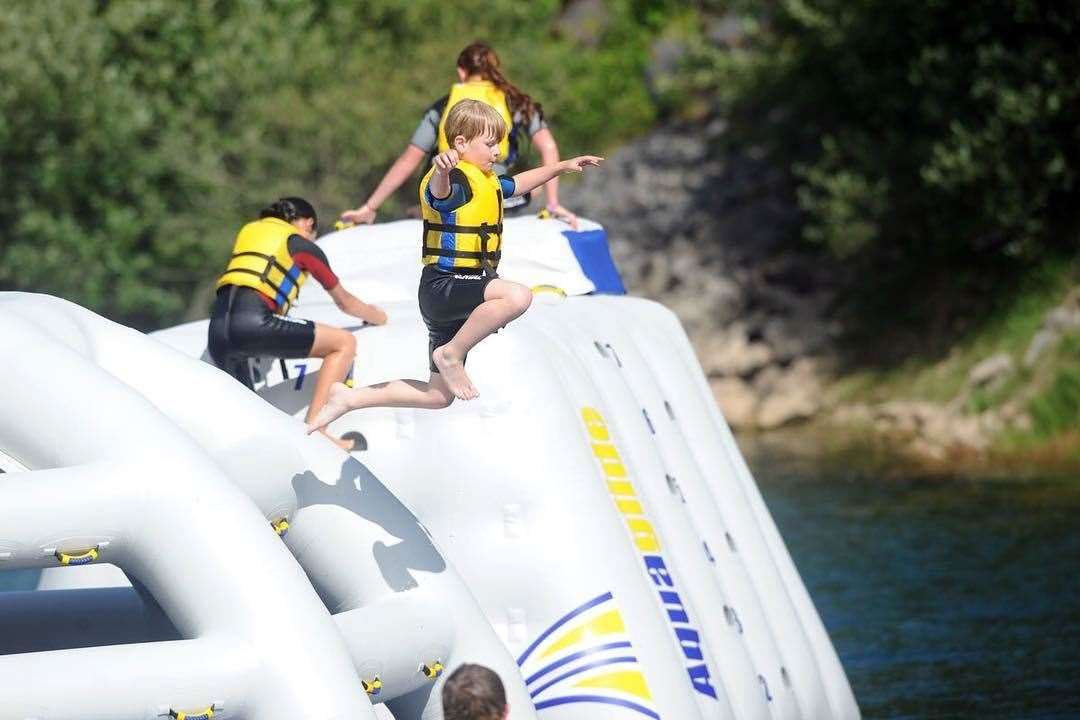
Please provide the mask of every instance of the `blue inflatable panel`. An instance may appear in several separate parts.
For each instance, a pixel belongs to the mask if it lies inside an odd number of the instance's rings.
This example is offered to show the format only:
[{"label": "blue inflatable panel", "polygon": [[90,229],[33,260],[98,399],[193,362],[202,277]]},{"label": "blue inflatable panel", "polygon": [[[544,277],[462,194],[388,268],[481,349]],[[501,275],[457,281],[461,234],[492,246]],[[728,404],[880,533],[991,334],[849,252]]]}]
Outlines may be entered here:
[{"label": "blue inflatable panel", "polygon": [[596,287],[596,293],[623,295],[626,291],[609,251],[606,231],[602,229],[584,231],[563,231],[563,235],[568,239],[571,248],[583,272]]}]

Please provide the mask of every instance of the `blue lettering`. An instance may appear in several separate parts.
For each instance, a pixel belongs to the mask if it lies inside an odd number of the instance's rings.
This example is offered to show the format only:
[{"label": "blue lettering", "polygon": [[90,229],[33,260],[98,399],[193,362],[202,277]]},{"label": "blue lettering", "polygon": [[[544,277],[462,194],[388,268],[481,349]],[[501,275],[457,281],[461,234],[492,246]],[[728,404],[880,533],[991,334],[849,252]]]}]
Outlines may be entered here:
[{"label": "blue lettering", "polygon": [[676,628],[676,634],[678,638],[684,654],[688,659],[695,660],[704,660],[700,647],[700,637],[699,633],[691,628]]},{"label": "blue lettering", "polygon": [[688,671],[692,684],[698,692],[706,695],[714,699],[718,697],[715,689],[710,682],[711,678],[706,665],[702,664],[689,667]]},{"label": "blue lettering", "polygon": [[646,555],[643,556],[648,574],[655,584],[659,586],[674,587],[667,569],[662,557],[655,555]]},{"label": "blue lettering", "polygon": [[[687,671],[692,684],[696,691],[716,700],[717,694],[711,682],[711,677],[703,656],[699,632],[689,626],[690,621],[677,591],[660,589],[658,594],[671,623],[684,656],[689,661],[696,661],[697,664],[687,665]],[[662,557],[658,555],[643,555],[647,572],[650,578],[658,588],[674,588],[674,583]]]}]

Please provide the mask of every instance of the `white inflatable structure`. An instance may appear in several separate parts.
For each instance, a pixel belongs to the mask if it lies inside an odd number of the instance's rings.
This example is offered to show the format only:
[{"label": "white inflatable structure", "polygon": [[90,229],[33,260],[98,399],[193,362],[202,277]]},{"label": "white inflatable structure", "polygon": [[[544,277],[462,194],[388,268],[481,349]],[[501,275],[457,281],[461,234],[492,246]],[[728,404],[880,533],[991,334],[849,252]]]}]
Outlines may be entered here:
[{"label": "white inflatable structure", "polygon": [[[45,567],[92,551],[136,579],[92,577],[70,567],[47,571],[38,587],[80,588],[0,594],[0,672],[0,718],[143,718],[211,709],[215,718],[364,717],[381,700],[398,720],[438,718],[438,672],[469,660],[494,667],[508,688],[512,718],[577,719],[858,718],[858,708],[834,650],[674,316],[656,303],[594,292],[618,290],[598,225],[573,234],[555,221],[509,219],[501,275],[536,288],[536,301],[527,314],[471,352],[468,369],[482,397],[439,411],[373,409],[347,414],[330,429],[363,433],[368,449],[349,458],[320,437],[305,438],[298,421],[306,409],[317,361],[260,361],[259,397],[196,358],[205,357],[206,322],[190,323],[155,335],[191,358],[60,301],[29,295],[0,296],[5,337],[20,338],[0,351],[33,363],[1,391],[0,462],[26,465],[27,474],[0,475],[0,567]],[[405,222],[347,230],[320,241],[346,287],[389,311],[387,326],[357,328],[356,383],[427,375],[427,338],[415,302],[419,223]],[[294,314],[342,326],[355,324],[309,283]],[[63,616],[78,617],[86,607],[101,621],[68,633]],[[47,680],[56,676],[75,681],[63,705]],[[53,503],[53,493],[66,493],[56,474],[66,472],[81,489]],[[132,469],[123,475],[95,469],[113,458]],[[123,695],[132,677],[145,678],[130,698]],[[98,677],[79,684],[92,662]],[[208,643],[219,651],[200,663]]]}]

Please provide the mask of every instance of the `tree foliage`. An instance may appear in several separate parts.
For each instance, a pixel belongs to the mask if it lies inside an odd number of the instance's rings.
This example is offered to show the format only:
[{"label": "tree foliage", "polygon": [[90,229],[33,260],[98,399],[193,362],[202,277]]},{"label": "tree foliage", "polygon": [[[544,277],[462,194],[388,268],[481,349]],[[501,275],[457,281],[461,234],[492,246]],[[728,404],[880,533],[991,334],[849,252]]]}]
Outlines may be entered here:
[{"label": "tree foliage", "polygon": [[0,289],[30,289],[57,294],[144,328],[206,313],[206,288],[221,270],[237,228],[265,203],[282,194],[300,194],[314,201],[326,219],[359,202],[405,145],[423,110],[454,81],[454,61],[462,45],[485,38],[499,50],[511,78],[542,103],[564,153],[606,148],[647,128],[656,115],[641,79],[655,19],[631,1],[608,2],[597,44],[585,53],[580,41],[557,32],[561,2],[390,0],[344,3],[327,0],[56,0],[46,3],[15,0],[0,5],[0,228]]},{"label": "tree foliage", "polygon": [[[713,98],[733,120],[730,142],[766,147],[776,162],[788,168],[804,218],[801,236],[853,269],[857,303],[876,312],[921,300],[935,283],[973,292],[1002,287],[1002,280],[1018,277],[1049,253],[1075,253],[1080,222],[1080,5],[1031,0],[777,0],[773,2],[698,3],[695,15],[706,32],[691,36],[689,60],[673,92]],[[709,16],[737,25],[734,41],[708,42]]]}]

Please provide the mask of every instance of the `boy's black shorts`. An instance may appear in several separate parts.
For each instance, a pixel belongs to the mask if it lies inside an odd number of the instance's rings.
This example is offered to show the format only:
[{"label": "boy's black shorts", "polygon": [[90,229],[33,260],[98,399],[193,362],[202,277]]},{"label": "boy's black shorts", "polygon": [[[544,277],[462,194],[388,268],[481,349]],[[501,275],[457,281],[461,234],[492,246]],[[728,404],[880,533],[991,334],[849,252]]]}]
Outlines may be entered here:
[{"label": "boy's black shorts", "polygon": [[471,312],[483,302],[486,287],[495,277],[484,273],[481,269],[471,269],[457,268],[453,270],[441,269],[434,263],[425,266],[422,272],[418,293],[420,311],[429,331],[429,365],[432,372],[439,372],[431,358],[434,349],[448,343],[462,326]]}]

